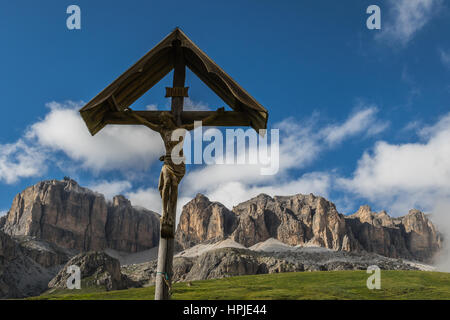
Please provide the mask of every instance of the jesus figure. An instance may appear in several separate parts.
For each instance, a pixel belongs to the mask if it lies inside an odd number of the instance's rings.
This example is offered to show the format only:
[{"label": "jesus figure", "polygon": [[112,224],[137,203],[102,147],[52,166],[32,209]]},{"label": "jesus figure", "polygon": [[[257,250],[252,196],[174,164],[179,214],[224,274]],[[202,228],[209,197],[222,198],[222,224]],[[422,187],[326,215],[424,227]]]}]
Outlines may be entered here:
[{"label": "jesus figure", "polygon": [[[174,238],[175,224],[175,216],[178,193],[178,186],[185,173],[185,165],[183,153],[183,149],[181,149],[180,156],[175,159],[171,152],[175,146],[183,142],[183,136],[180,136],[178,141],[172,141],[172,134],[175,130],[180,129],[190,130],[194,129],[194,123],[191,124],[177,125],[174,117],[171,112],[161,112],[160,117],[160,124],[153,123],[136,113],[130,107],[123,111],[132,116],[142,124],[155,131],[159,132],[163,140],[165,148],[165,154],[158,159],[164,162],[160,174],[158,187],[162,200],[161,238]],[[215,113],[202,120],[202,125],[206,125],[216,118],[224,112],[223,106]]]}]

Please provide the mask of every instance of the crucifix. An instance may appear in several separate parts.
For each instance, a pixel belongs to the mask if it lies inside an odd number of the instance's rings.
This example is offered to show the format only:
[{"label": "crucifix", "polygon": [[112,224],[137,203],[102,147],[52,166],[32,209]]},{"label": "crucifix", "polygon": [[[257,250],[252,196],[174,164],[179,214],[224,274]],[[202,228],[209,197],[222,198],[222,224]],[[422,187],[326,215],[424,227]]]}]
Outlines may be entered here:
[{"label": "crucifix", "polygon": [[[182,159],[174,159],[172,153],[173,147],[183,141],[172,141],[172,133],[178,129],[193,130],[195,121],[202,121],[202,126],[250,126],[256,130],[267,128],[268,111],[252,97],[189,39],[180,29],[178,27],[130,68],[83,107],[79,112],[93,136],[107,125],[144,125],[160,134],[165,146],[165,154],[159,159],[163,162],[158,187],[162,200],[162,211],[155,291],[155,300],[166,300],[170,298],[174,244],[176,208],[178,193],[178,187],[185,173],[185,165]],[[189,87],[185,87],[185,78],[186,66],[192,71],[234,111],[227,111],[221,108],[216,111],[183,111],[184,98],[188,96]],[[171,111],[135,111],[129,106],[173,69],[173,86],[166,88],[166,97],[171,98]],[[184,158],[181,151],[180,157]]]}]

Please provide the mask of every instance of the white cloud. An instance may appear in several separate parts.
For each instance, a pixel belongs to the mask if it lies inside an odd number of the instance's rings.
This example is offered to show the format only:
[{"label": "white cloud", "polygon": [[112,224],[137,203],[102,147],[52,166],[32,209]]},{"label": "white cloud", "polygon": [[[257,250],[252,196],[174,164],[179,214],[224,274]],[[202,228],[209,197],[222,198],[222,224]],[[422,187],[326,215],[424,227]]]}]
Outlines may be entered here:
[{"label": "white cloud", "polygon": [[382,23],[382,30],[378,37],[378,39],[387,41],[393,44],[399,44],[406,45],[414,36],[418,32],[429,22],[436,13],[443,1],[441,0],[390,0],[390,13],[389,18],[386,23]]},{"label": "white cloud", "polygon": [[[301,125],[292,119],[287,119],[280,123],[273,126],[280,129],[280,137],[279,154],[280,167],[277,175],[261,175],[261,168],[266,166],[262,164],[213,164],[202,167],[199,169],[189,171],[183,180],[184,188],[194,194],[198,192],[205,192],[216,188],[217,186],[235,182],[242,182],[247,185],[254,184],[269,183],[277,180],[284,176],[287,170],[293,168],[300,168],[306,165],[316,158],[320,148],[317,141],[314,137],[311,123]],[[258,148],[253,148],[248,150],[248,154],[258,155]],[[246,157],[243,153],[238,157]]]},{"label": "white cloud", "polygon": [[121,180],[117,181],[107,181],[103,180],[87,186],[90,189],[100,193],[104,195],[106,199],[111,200],[114,196],[122,194],[127,191],[131,189],[132,185],[129,181]]},{"label": "white cloud", "polygon": [[421,125],[421,121],[416,120],[408,122],[401,130],[404,132],[413,131],[418,131],[420,128],[422,124]]},{"label": "white cloud", "polygon": [[8,210],[0,210],[0,217],[6,215],[8,212]]},{"label": "white cloud", "polygon": [[334,144],[339,143],[345,139],[362,133],[368,136],[375,135],[383,131],[388,127],[388,123],[379,121],[376,118],[376,114],[379,110],[374,106],[370,106],[362,110],[353,114],[342,124],[328,126],[323,132],[325,141],[330,144]]},{"label": "white cloud", "polygon": [[211,110],[208,104],[201,101],[196,101],[192,100],[188,97],[184,98],[184,105],[183,110],[190,111],[206,111]]},{"label": "white cloud", "polygon": [[[158,213],[162,216],[162,201],[159,192],[156,188],[141,188],[136,191],[130,191],[125,193],[125,195],[131,202],[133,206],[141,206],[148,209]],[[176,223],[178,223],[182,210],[183,206],[190,201],[195,197],[195,193],[188,193],[188,195],[179,195],[177,203],[176,218]]]},{"label": "white cloud", "polygon": [[21,138],[17,142],[10,144],[6,144],[0,145],[0,181],[3,181],[9,184],[17,182],[19,179],[23,178],[39,176],[46,172],[47,168],[45,156],[40,150],[35,147],[27,145]]},{"label": "white cloud", "polygon": [[440,49],[439,52],[440,57],[442,62],[446,67],[450,68],[450,50],[446,51],[447,50]]},{"label": "white cloud", "polygon": [[413,143],[408,143],[396,145],[381,141],[376,144],[372,152],[365,152],[359,162],[352,178],[342,178],[337,181],[343,188],[386,207],[391,208],[394,214],[404,214],[406,210],[416,206],[430,210],[439,199],[450,196],[450,113],[432,126],[424,128],[420,131],[420,135],[424,141]]},{"label": "white cloud", "polygon": [[[12,183],[23,177],[39,176],[44,173],[48,162],[60,163],[62,158],[54,156],[59,152],[64,153],[73,163],[64,163],[65,168],[71,167],[80,167],[97,172],[116,169],[131,172],[138,170],[145,170],[165,151],[159,134],[141,126],[107,126],[92,138],[78,112],[82,104],[69,101],[64,103],[52,102],[48,104],[49,111],[44,118],[31,125],[22,139],[13,144],[3,145],[0,152],[0,180]],[[320,130],[315,129],[313,121],[301,124],[289,118],[276,125],[285,133],[280,146],[280,165],[281,177],[288,169],[304,167],[313,161],[324,148],[320,145],[324,139],[331,143],[359,134],[371,135],[384,129],[383,125],[377,122],[375,116],[376,108],[371,106],[356,113],[343,124],[331,126]],[[268,182],[275,177],[259,175],[261,166],[220,166],[209,166],[200,170],[194,170],[186,179],[189,185],[194,185],[193,190],[200,191],[208,188],[211,183],[206,177],[213,175],[222,183],[244,180],[248,183]],[[208,107],[200,103],[187,101],[196,109],[203,109]],[[149,106],[150,110],[156,106]],[[258,150],[250,150],[251,153]]]},{"label": "white cloud", "polygon": [[161,214],[161,210],[162,206],[161,200],[159,192],[156,188],[139,188],[139,190],[126,192],[125,195],[131,202],[134,205],[143,207]]},{"label": "white cloud", "polygon": [[[290,169],[300,169],[306,166],[316,159],[325,149],[324,141],[331,145],[333,143],[340,142],[347,138],[355,136],[364,136],[376,134],[385,129],[387,125],[377,119],[375,115],[377,111],[376,107],[370,106],[355,113],[342,124],[331,125],[324,128],[317,128],[317,123],[311,119],[302,123],[290,118],[274,125],[274,128],[280,128],[280,133],[279,156],[280,166],[278,174],[273,176],[265,176],[260,174],[260,169],[264,165],[227,165],[219,164],[206,166],[196,170],[191,170],[184,179],[186,188],[195,192],[199,192],[213,188],[219,184],[224,184],[232,182],[240,181],[246,184],[276,183],[281,179],[285,179]],[[257,149],[251,149],[248,153],[257,153]]]},{"label": "white cloud", "polygon": [[70,158],[80,163],[82,167],[96,171],[116,169],[136,169],[144,170],[163,153],[163,147],[161,139],[158,133],[154,132],[143,126],[107,126],[92,138],[78,112],[80,105],[72,102],[64,104],[53,102],[48,104],[50,111],[44,119],[32,125],[25,136],[31,140],[35,139],[38,146],[48,148],[54,151],[62,151]]}]

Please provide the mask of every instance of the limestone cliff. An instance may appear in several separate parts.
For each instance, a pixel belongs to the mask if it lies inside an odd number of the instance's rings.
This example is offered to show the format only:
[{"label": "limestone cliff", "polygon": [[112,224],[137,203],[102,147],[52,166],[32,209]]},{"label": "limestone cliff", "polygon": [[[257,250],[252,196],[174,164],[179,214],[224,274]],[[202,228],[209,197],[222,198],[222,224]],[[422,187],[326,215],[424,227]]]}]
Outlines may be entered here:
[{"label": "limestone cliff", "polygon": [[30,236],[54,244],[63,248],[74,249],[79,251],[100,250],[108,247],[120,251],[134,252],[157,246],[159,239],[159,215],[146,209],[132,207],[130,202],[122,196],[116,196],[111,203],[107,202],[103,195],[79,186],[74,180],[66,179],[62,180],[49,180],[40,182],[26,189],[16,196],[3,224],[3,231],[12,236]]},{"label": "limestone cliff", "polygon": [[400,257],[430,262],[434,254],[442,247],[442,239],[435,227],[425,214],[417,210],[410,210],[408,214],[402,217],[392,218],[384,210],[378,213],[372,212],[369,206],[361,206],[359,210],[354,214],[347,217],[346,222],[351,228],[357,240],[366,251],[375,252],[383,255],[397,258]]},{"label": "limestone cliff", "polygon": [[247,247],[268,239],[273,238],[290,245],[315,246],[344,251],[368,251],[395,258],[404,258],[430,262],[435,254],[442,246],[441,236],[426,215],[417,210],[412,210],[404,217],[392,218],[385,212],[373,213],[368,206],[363,206],[355,214],[348,216],[338,213],[334,204],[322,197],[311,195],[278,196],[272,197],[262,194],[236,206],[230,211],[218,202],[212,202],[201,194],[184,206],[178,227],[176,237],[179,246],[185,249],[201,242],[229,238]]}]

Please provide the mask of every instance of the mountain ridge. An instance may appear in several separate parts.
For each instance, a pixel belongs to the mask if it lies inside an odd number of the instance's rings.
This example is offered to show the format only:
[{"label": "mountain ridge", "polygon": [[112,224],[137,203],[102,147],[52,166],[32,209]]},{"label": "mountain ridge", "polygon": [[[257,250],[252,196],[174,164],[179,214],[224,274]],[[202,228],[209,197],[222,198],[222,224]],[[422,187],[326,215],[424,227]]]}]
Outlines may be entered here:
[{"label": "mountain ridge", "polygon": [[199,194],[186,204],[183,208],[176,234],[176,239],[180,249],[185,249],[206,241],[218,241],[229,238],[247,247],[271,238],[276,239],[288,245],[314,245],[336,250],[374,252],[388,257],[411,259],[429,263],[442,246],[442,237],[428,217],[419,210],[412,209],[405,216],[392,218],[384,211],[375,214],[367,205],[361,206],[359,210],[351,215],[344,215],[338,212],[334,204],[322,197],[311,194],[307,195],[298,194],[291,196],[270,196],[263,194],[236,205],[231,211],[219,202],[210,201],[206,196]]},{"label": "mountain ridge", "polygon": [[159,241],[159,215],[149,210],[135,209],[127,198],[120,195],[114,197],[112,201],[106,201],[103,195],[86,188],[81,187],[72,178],[61,180],[45,180],[27,188],[15,196],[11,207],[2,223],[2,230],[12,236],[28,236],[38,238],[68,249],[75,249],[79,251],[100,250],[107,248],[128,252],[136,252],[157,246]]}]

